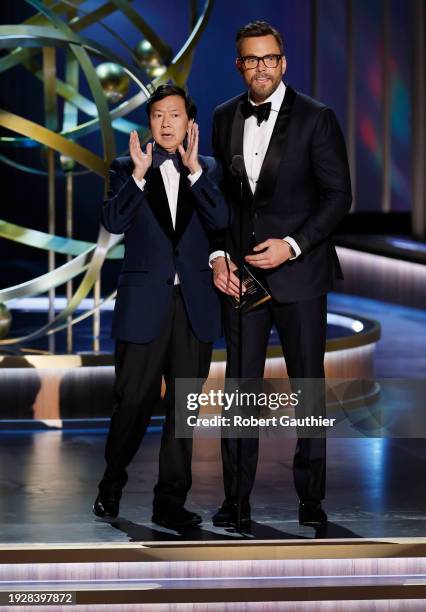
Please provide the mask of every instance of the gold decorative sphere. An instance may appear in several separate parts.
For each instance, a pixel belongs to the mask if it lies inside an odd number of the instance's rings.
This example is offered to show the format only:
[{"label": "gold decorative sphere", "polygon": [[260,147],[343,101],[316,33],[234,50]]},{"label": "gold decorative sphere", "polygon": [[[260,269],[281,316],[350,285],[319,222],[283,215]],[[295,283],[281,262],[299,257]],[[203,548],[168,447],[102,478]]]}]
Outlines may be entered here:
[{"label": "gold decorative sphere", "polygon": [[11,324],[12,319],[11,314],[9,310],[5,304],[0,304],[0,338],[6,337],[9,331]]},{"label": "gold decorative sphere", "polygon": [[160,66],[146,66],[145,70],[147,74],[150,78],[156,78],[161,76],[166,72],[167,68],[163,65],[158,65]]},{"label": "gold decorative sphere", "polygon": [[71,172],[74,168],[76,163],[74,159],[66,155],[61,154],[59,157],[61,167],[64,172]]},{"label": "gold decorative sphere", "polygon": [[121,65],[111,62],[106,62],[96,66],[96,73],[100,81],[102,88],[109,103],[114,104],[120,101],[125,96],[129,89],[130,85],[130,78]]},{"label": "gold decorative sphere", "polygon": [[134,50],[136,56],[142,67],[146,68],[149,67],[157,67],[161,65],[161,59],[159,55],[155,49],[154,49],[149,41],[142,39],[136,46]]}]

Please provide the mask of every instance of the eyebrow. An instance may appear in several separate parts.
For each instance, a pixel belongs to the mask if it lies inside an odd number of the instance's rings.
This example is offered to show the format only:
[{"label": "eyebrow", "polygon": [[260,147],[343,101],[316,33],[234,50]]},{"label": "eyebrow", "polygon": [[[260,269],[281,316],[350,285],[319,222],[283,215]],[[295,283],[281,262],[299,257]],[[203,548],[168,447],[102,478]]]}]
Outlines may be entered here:
[{"label": "eyebrow", "polygon": [[[164,110],[169,110],[170,112],[174,111],[178,111],[178,113],[180,109],[174,108],[170,109],[166,109]],[[163,112],[163,109],[154,109],[154,112]]]}]

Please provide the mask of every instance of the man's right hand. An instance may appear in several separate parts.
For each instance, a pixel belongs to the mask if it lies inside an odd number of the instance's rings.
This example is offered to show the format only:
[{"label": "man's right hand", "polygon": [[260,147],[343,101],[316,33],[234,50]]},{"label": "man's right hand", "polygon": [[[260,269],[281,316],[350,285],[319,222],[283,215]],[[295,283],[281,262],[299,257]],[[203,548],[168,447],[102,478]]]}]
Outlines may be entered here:
[{"label": "man's right hand", "polygon": [[[233,273],[238,267],[230,260],[226,263],[225,257],[221,256],[214,260],[212,264],[214,285],[222,292],[238,299],[239,297],[239,292],[240,282],[237,276]],[[245,290],[243,286],[243,294]],[[229,272],[228,269],[228,264],[229,266]]]},{"label": "man's right hand", "polygon": [[141,148],[139,138],[136,130],[133,130],[130,135],[129,144],[129,150],[134,166],[133,176],[138,180],[143,180],[146,173],[152,162],[152,143],[147,143],[146,152],[144,153]]}]

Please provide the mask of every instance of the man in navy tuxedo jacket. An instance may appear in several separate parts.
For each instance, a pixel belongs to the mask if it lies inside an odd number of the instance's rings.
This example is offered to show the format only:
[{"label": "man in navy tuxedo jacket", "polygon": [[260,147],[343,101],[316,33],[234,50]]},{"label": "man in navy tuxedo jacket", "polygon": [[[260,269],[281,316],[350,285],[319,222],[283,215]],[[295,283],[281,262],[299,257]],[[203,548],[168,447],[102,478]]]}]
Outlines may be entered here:
[{"label": "man in navy tuxedo jacket", "polygon": [[126,468],[136,453],[149,423],[153,407],[160,396],[162,375],[165,379],[170,404],[163,429],[159,462],[159,478],[154,490],[153,523],[171,527],[184,527],[201,523],[200,516],[183,508],[191,483],[192,439],[175,438],[174,389],[176,378],[206,379],[210,366],[213,341],[221,335],[220,301],[212,282],[212,272],[209,266],[209,246],[212,235],[228,226],[229,211],[226,203],[214,180],[216,166],[213,158],[198,157],[198,127],[195,122],[196,108],[183,89],[172,85],[161,85],[147,102],[147,111],[154,142],[143,153],[136,131],[130,135],[130,157],[117,158],[111,165],[109,192],[102,211],[102,223],[108,231],[117,234],[124,233],[125,255],[119,280],[112,332],[116,341],[115,364],[116,372],[115,405],[105,450],[107,467],[99,486],[99,494],[93,507],[97,516],[112,518],[118,515],[121,492],[127,480]]},{"label": "man in navy tuxedo jacket", "polygon": [[[220,105],[215,111],[213,130],[213,151],[225,170],[223,189],[234,210],[233,219],[225,244],[211,255],[215,285],[226,294],[238,296],[239,280],[234,273],[241,253],[244,262],[269,290],[272,299],[262,306],[243,314],[242,335],[240,340],[237,312],[226,301],[224,311],[225,334],[227,341],[227,374],[231,377],[262,379],[264,371],[270,328],[275,325],[281,341],[288,374],[291,379],[320,379],[316,388],[323,389],[327,306],[327,293],[341,273],[332,235],[339,222],[349,210],[352,198],[349,171],[344,140],[333,111],[317,101],[297,91],[282,81],[286,68],[282,38],[278,31],[266,22],[253,22],[237,32],[237,67],[248,89],[242,94]],[[254,482],[258,457],[258,439],[222,439],[225,501],[213,521],[218,526],[234,525],[236,521],[238,501],[242,504],[242,517],[247,524],[250,520],[250,495]],[[321,506],[325,491],[326,441],[323,437],[301,437],[297,441],[293,467],[295,486],[300,501],[299,522],[305,525],[322,525],[328,520]],[[324,412],[325,404],[312,394],[305,395],[303,405],[306,415]],[[234,158],[244,161],[241,182],[229,169]],[[242,448],[240,456],[243,468],[238,479],[238,443]],[[241,340],[243,348],[240,363],[238,345]]]}]

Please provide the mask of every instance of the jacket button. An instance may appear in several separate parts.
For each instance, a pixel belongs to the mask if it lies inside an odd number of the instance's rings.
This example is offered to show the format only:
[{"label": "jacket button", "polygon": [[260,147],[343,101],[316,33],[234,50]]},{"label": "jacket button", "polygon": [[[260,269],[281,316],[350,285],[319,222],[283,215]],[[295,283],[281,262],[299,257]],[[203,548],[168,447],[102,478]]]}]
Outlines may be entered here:
[{"label": "jacket button", "polygon": [[172,285],[173,283],[173,279],[169,278],[168,280],[167,278],[167,283],[168,285]]},{"label": "jacket button", "polygon": [[258,214],[256,211],[254,214],[254,218],[257,219],[259,215]]}]

